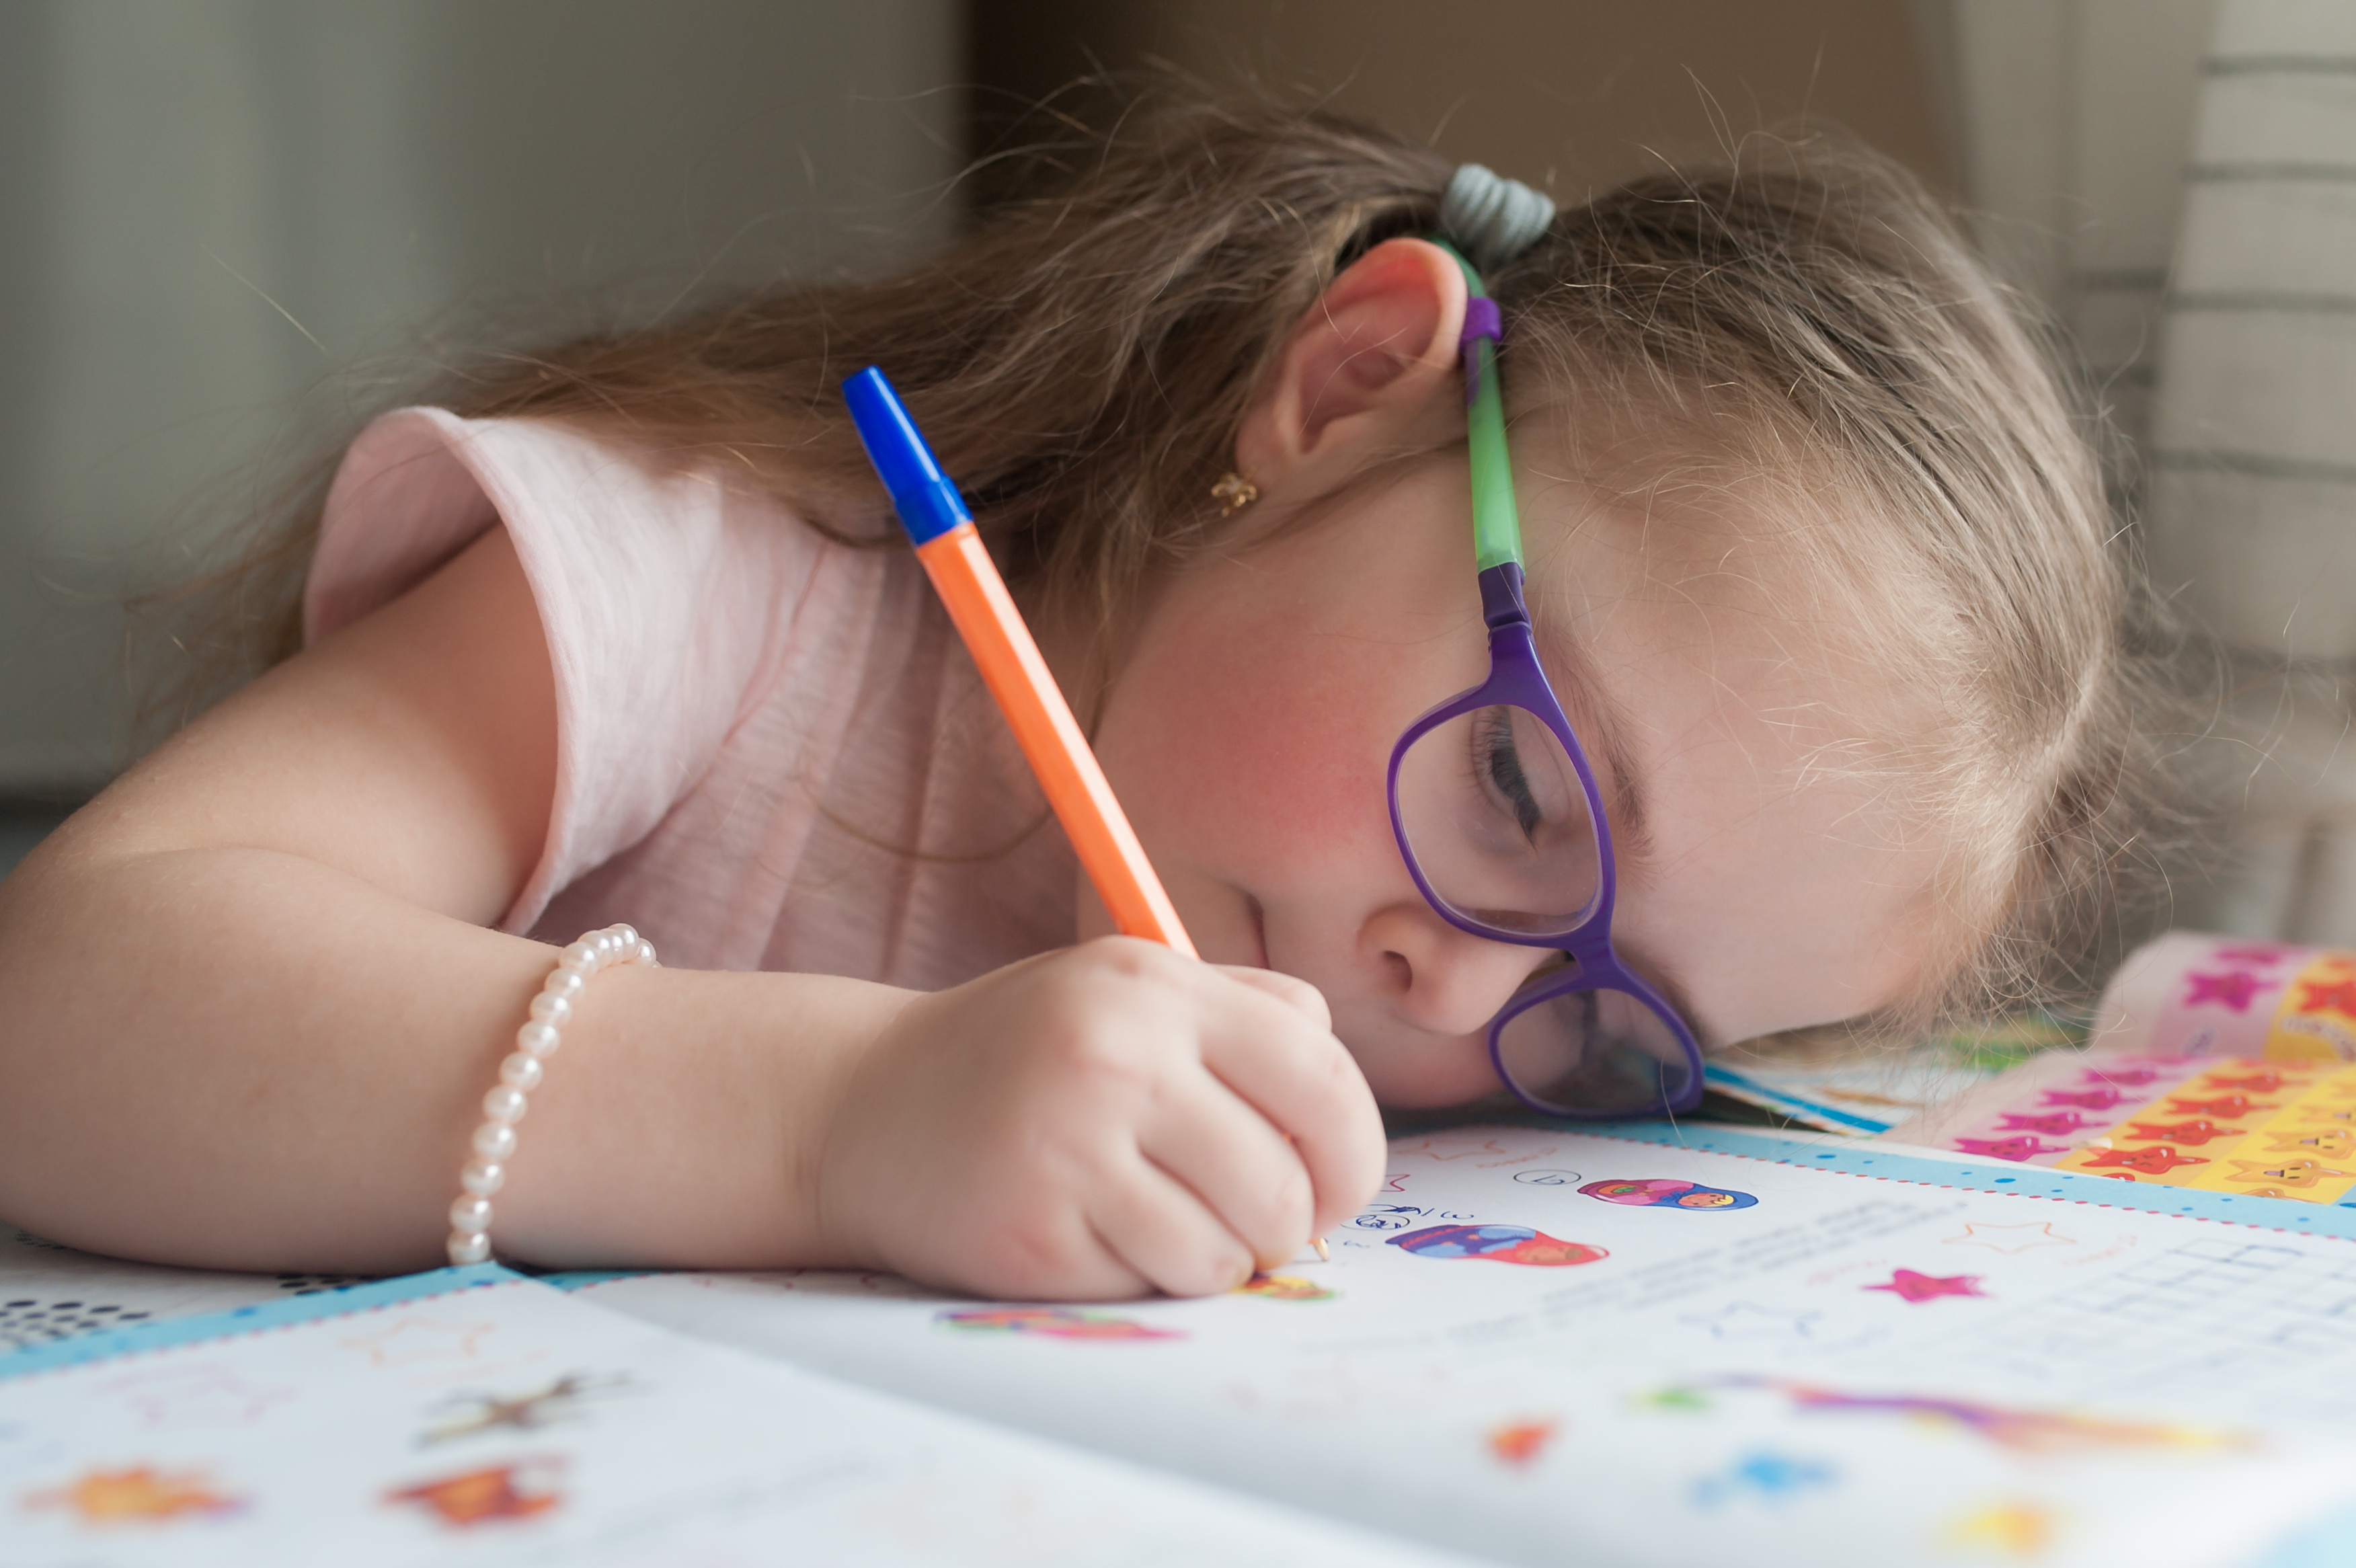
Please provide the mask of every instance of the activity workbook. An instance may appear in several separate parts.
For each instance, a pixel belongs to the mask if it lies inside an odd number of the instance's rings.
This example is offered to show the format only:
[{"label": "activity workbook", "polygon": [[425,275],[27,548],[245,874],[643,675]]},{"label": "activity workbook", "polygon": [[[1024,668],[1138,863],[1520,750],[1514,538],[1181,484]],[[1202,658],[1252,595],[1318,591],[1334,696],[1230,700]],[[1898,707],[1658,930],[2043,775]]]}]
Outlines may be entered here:
[{"label": "activity workbook", "polygon": [[1440,1568],[1455,1559],[1169,1476],[1160,1476],[669,1333],[489,1265],[58,1342],[0,1360],[0,1564],[160,1565],[547,1563],[713,1568],[783,1563],[887,1564],[1310,1564]]},{"label": "activity workbook", "polygon": [[2356,1365],[2356,1213],[2294,1205],[2312,1229],[2287,1232],[2173,1211],[2211,1200],[2171,1189],[2168,1213],[2117,1205],[2156,1196],[2094,1176],[1910,1160],[1844,1140],[1812,1144],[1688,1127],[1715,1149],[1500,1125],[1399,1138],[1378,1199],[1333,1236],[1330,1264],[1310,1254],[1222,1298],[1075,1307],[949,1301],[886,1276],[830,1273],[647,1276],[581,1283],[587,1298],[679,1329],[1470,1555],[1510,1563],[1616,1565],[2029,1563],[2091,1565],[2266,1563],[2294,1536],[2356,1502],[2356,1433],[2347,1419]]},{"label": "activity workbook", "polygon": [[1383,1191],[1313,1252],[1221,1297],[1076,1305],[952,1300],[885,1275],[840,1273],[580,1275],[534,1284],[496,1270],[450,1272],[256,1307],[248,1316],[62,1339],[0,1366],[0,1563],[267,1562],[332,1539],[337,1562],[771,1562],[788,1540],[798,1561],[1292,1563],[1460,1560],[1606,1568],[2009,1563],[2307,1568],[2356,1530],[2356,1210],[2124,1182],[2030,1165],[1944,1164],[1849,1140],[1794,1141],[1703,1126],[1597,1133],[1505,1124],[1423,1132],[1394,1141]]}]

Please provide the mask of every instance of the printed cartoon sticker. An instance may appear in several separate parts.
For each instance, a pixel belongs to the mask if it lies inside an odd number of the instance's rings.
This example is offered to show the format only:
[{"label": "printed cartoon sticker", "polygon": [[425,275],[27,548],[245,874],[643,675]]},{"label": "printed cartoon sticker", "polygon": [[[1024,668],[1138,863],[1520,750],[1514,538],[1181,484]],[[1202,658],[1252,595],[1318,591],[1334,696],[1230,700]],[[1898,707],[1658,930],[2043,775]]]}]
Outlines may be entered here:
[{"label": "printed cartoon sticker", "polygon": [[382,1499],[388,1506],[414,1504],[450,1526],[467,1530],[496,1520],[525,1520],[556,1509],[563,1498],[554,1484],[565,1463],[560,1456],[543,1456],[468,1471],[386,1492]]},{"label": "printed cartoon sticker", "polygon": [[419,1443],[428,1445],[505,1429],[530,1431],[584,1417],[585,1404],[602,1395],[624,1389],[630,1381],[627,1374],[600,1375],[573,1372],[531,1390],[512,1395],[468,1391],[449,1396],[438,1408],[441,1420],[420,1436]]},{"label": "printed cartoon sticker", "polygon": [[1861,1287],[1866,1290],[1892,1294],[1911,1304],[1919,1304],[1944,1297],[1985,1297],[1987,1293],[1979,1289],[1981,1275],[1961,1274],[1951,1276],[1932,1276],[1907,1268],[1898,1268],[1889,1281]]},{"label": "printed cartoon sticker", "polygon": [[[1704,1398],[1713,1390],[1761,1390],[1782,1394],[1801,1413],[1890,1415],[1939,1423],[1971,1432],[2000,1447],[2022,1453],[2060,1453],[2144,1448],[2208,1449],[2241,1446],[2245,1440],[2227,1433],[2136,1421],[2105,1419],[2082,1413],[2001,1407],[1949,1398],[1898,1394],[1856,1394],[1783,1379],[1750,1375],[1735,1375],[1708,1379],[1676,1391]],[[1651,1402],[1665,1406],[1668,1402],[1656,1395]]]},{"label": "printed cartoon sticker", "polygon": [[1689,1181],[1669,1178],[1611,1178],[1590,1183],[1578,1189],[1584,1195],[1618,1205],[1669,1208],[1687,1210],[1724,1211],[1754,1206],[1758,1199],[1748,1193],[1703,1186]]},{"label": "printed cartoon sticker", "polygon": [[1723,1472],[1696,1481],[1693,1492],[1696,1506],[1707,1511],[1746,1498],[1762,1504],[1779,1505],[1799,1496],[1834,1487],[1838,1473],[1827,1464],[1793,1458],[1767,1451],[1755,1451],[1727,1467]]},{"label": "printed cartoon sticker", "polygon": [[1958,1137],[1953,1140],[1954,1145],[1962,1152],[2017,1162],[2025,1162],[2038,1155],[2068,1153],[2068,1144],[2047,1144],[2036,1134],[2021,1134],[1999,1139],[1987,1139]]},{"label": "printed cartoon sticker", "polygon": [[1599,1261],[1609,1255],[1604,1249],[1556,1239],[1528,1227],[1496,1224],[1452,1224],[1424,1228],[1390,1238],[1387,1244],[1420,1257],[1439,1259],[1479,1259],[1523,1265],[1554,1267],[1577,1265]]},{"label": "printed cartoon sticker", "polygon": [[21,1500],[27,1509],[59,1509],[71,1512],[84,1524],[100,1526],[128,1522],[154,1523],[188,1517],[220,1518],[243,1511],[247,1500],[218,1491],[200,1471],[166,1472],[145,1465],[116,1469],[92,1469],[66,1487],[29,1494]]},{"label": "printed cartoon sticker", "polygon": [[1528,1469],[1554,1441],[1561,1428],[1558,1421],[1550,1417],[1510,1421],[1493,1427],[1484,1436],[1485,1446],[1495,1459],[1513,1469]]}]

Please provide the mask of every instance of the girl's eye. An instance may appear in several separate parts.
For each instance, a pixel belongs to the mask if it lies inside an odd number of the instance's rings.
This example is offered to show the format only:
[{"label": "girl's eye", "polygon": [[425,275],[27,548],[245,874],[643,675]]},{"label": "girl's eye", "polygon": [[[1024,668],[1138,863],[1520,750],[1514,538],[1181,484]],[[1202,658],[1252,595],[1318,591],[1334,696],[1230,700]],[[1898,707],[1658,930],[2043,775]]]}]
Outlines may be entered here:
[{"label": "girl's eye", "polygon": [[1515,736],[1512,710],[1499,707],[1481,715],[1476,742],[1478,773],[1488,790],[1510,811],[1525,839],[1534,844],[1546,814],[1537,797]]},{"label": "girl's eye", "polygon": [[1480,725],[1480,774],[1522,828],[1522,838],[1537,841],[1539,822],[1546,820],[1546,812],[1538,809],[1538,797],[1529,789],[1529,776],[1522,768],[1522,750],[1513,743],[1513,715],[1508,709],[1493,709],[1482,714]]}]

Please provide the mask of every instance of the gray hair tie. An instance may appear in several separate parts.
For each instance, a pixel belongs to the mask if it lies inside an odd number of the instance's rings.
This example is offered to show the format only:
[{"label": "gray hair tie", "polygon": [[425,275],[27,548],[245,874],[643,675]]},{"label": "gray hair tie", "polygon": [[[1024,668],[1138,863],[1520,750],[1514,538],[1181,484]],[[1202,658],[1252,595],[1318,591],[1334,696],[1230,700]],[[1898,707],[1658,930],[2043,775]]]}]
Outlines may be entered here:
[{"label": "gray hair tie", "polygon": [[1469,163],[1457,167],[1442,197],[1439,214],[1440,230],[1460,247],[1477,269],[1484,274],[1515,259],[1543,236],[1558,212],[1555,202],[1523,183],[1498,176],[1483,166]]}]

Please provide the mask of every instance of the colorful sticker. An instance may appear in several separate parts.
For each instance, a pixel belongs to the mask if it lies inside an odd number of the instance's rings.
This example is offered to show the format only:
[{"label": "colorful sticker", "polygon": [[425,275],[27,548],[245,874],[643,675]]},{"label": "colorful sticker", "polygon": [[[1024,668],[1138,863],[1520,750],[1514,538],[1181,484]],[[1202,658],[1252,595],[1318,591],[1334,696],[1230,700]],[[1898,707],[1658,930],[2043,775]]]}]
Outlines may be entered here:
[{"label": "colorful sticker", "polygon": [[1730,1376],[1691,1386],[1687,1389],[1742,1389],[1772,1391],[1785,1397],[1802,1412],[1888,1414],[1924,1420],[1971,1433],[2012,1451],[2042,1453],[2140,1448],[2201,1449],[2242,1446],[2244,1440],[2221,1432],[2147,1422],[2111,1420],[2077,1413],[2014,1409],[1946,1398],[1902,1394],[1860,1395],[1788,1380],[1752,1376]]},{"label": "colorful sticker", "polygon": [[2056,1517],[2051,1509],[2038,1504],[2008,1503],[1991,1506],[1957,1520],[1948,1532],[1949,1542],[1954,1546],[1980,1548],[2010,1557],[2033,1558],[2044,1552],[2054,1541],[2058,1532]]},{"label": "colorful sticker", "polygon": [[455,1394],[442,1402],[443,1420],[420,1436],[420,1444],[428,1445],[500,1430],[530,1431],[584,1416],[584,1405],[594,1397],[619,1390],[629,1382],[626,1373],[603,1378],[588,1373],[572,1373],[527,1392],[509,1396],[471,1392]]},{"label": "colorful sticker", "polygon": [[1712,1187],[1675,1178],[1611,1178],[1587,1184],[1579,1189],[1581,1194],[1610,1203],[1630,1206],[1668,1208],[1692,1211],[1724,1211],[1754,1206],[1758,1199],[1749,1193]]},{"label": "colorful sticker", "polygon": [[2095,1090],[2038,1090],[2040,1103],[1997,1111],[1950,1143],[1965,1152],[2133,1182],[2325,1203],[2356,1202],[2356,1068],[2312,1058],[2212,1057],[2120,1058],[2081,1069],[2084,1079],[2103,1080]]},{"label": "colorful sticker", "polygon": [[1492,1428],[1485,1435],[1484,1444],[1491,1455],[1500,1462],[1515,1469],[1526,1469],[1549,1447],[1559,1433],[1559,1423],[1552,1417],[1508,1422]]},{"label": "colorful sticker", "polygon": [[1156,1327],[1134,1320],[1081,1309],[1036,1307],[974,1309],[941,1312],[936,1320],[956,1329],[970,1332],[1031,1336],[1079,1340],[1119,1340],[1127,1341],[1184,1338],[1184,1331]]},{"label": "colorful sticker", "polygon": [[1896,1269],[1889,1281],[1861,1287],[1866,1290],[1892,1294],[1911,1304],[1919,1304],[1948,1296],[1986,1298],[1986,1293],[1978,1288],[1981,1276],[1971,1274],[1950,1276],[1932,1276],[1909,1269]]},{"label": "colorful sticker", "polygon": [[1953,1139],[1955,1147],[1963,1152],[2019,1163],[2025,1163],[2040,1155],[2069,1153],[2068,1144],[2048,1144],[2036,1135],[2026,1134],[1993,1140],[1965,1137]]},{"label": "colorful sticker", "polygon": [[1604,1249],[1559,1240],[1526,1226],[1493,1224],[1452,1224],[1424,1228],[1390,1238],[1387,1243],[1420,1257],[1439,1259],[1477,1259],[1524,1265],[1552,1267],[1577,1265],[1599,1261],[1609,1255]]},{"label": "colorful sticker", "polygon": [[554,1485],[565,1464],[560,1456],[542,1456],[472,1470],[384,1493],[386,1506],[414,1505],[455,1529],[470,1529],[496,1521],[530,1520],[556,1509],[563,1499]]},{"label": "colorful sticker", "polygon": [[2211,1164],[2209,1156],[2184,1155],[2164,1143],[2136,1150],[2113,1149],[2083,1152],[2074,1163],[2074,1168],[2094,1171],[2116,1168],[2151,1176],[2164,1175],[2179,1166]]},{"label": "colorful sticker", "polygon": [[65,1487],[27,1495],[21,1500],[27,1509],[59,1509],[71,1513],[86,1525],[167,1522],[191,1517],[218,1519],[243,1511],[248,1500],[216,1490],[201,1471],[167,1472],[145,1465],[110,1470],[92,1469]]},{"label": "colorful sticker", "polygon": [[1829,1488],[1837,1481],[1837,1472],[1826,1464],[1794,1458],[1766,1451],[1756,1451],[1731,1464],[1725,1471],[1695,1483],[1694,1503],[1705,1511],[1742,1498],[1777,1506],[1806,1493]]}]

